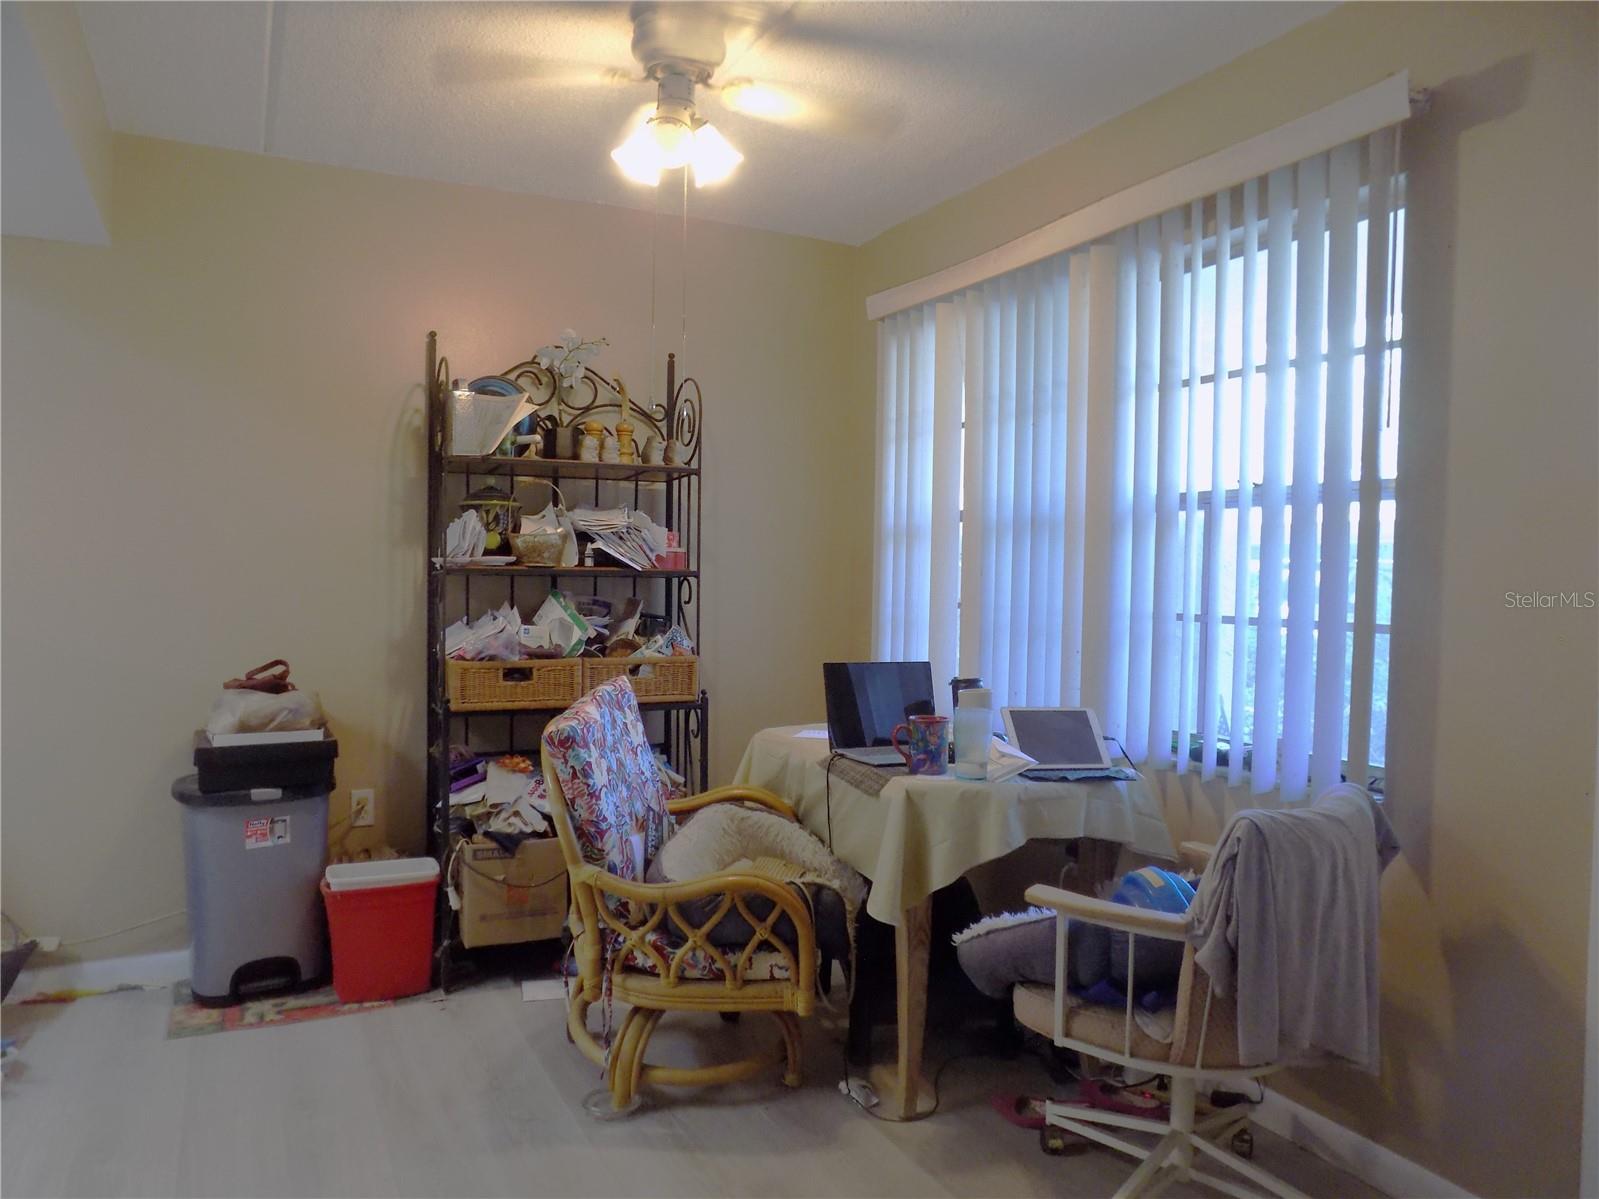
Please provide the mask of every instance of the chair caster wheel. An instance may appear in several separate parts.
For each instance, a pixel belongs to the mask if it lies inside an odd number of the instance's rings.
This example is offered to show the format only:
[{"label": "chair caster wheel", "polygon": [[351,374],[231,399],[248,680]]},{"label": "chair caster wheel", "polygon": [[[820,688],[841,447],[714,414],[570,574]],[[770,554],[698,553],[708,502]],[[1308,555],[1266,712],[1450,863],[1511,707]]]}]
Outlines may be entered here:
[{"label": "chair caster wheel", "polygon": [[1062,1128],[1052,1125],[1047,1125],[1039,1132],[1041,1152],[1051,1156],[1064,1156],[1083,1152],[1087,1147],[1087,1141]]},{"label": "chair caster wheel", "polygon": [[1243,1159],[1251,1159],[1253,1155],[1254,1142],[1251,1130],[1244,1128],[1235,1133],[1231,1139],[1230,1146],[1232,1152]]}]

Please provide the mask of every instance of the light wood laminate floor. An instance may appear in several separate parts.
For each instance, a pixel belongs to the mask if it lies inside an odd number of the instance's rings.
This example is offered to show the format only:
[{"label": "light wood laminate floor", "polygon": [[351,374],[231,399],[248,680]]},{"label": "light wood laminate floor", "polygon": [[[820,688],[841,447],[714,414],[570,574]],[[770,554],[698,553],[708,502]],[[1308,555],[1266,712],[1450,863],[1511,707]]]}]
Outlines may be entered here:
[{"label": "light wood laminate floor", "polygon": [[[838,1029],[808,1021],[805,1087],[792,1092],[762,1080],[719,1091],[658,1091],[647,1109],[621,1122],[597,1122],[584,1113],[580,1100],[599,1083],[594,1069],[566,1042],[560,1002],[523,1003],[515,987],[502,983],[330,1020],[167,1041],[168,991],[123,993],[56,1007],[4,1007],[4,1034],[20,1038],[21,1060],[8,1070],[3,1089],[3,1192],[7,1197],[176,1196],[1108,1196],[1132,1168],[1129,1160],[1102,1150],[1063,1159],[1043,1156],[1035,1134],[1006,1125],[986,1105],[993,1090],[1047,1093],[1051,1086],[1036,1058],[956,1060],[943,1074],[941,1112],[921,1124],[893,1125],[867,1117],[836,1090],[842,1062]],[[1257,1160],[1313,1195],[1353,1199],[1377,1193],[1284,1141],[1257,1129]],[[652,1059],[679,1060],[705,1055],[731,1030],[714,1018],[669,1017],[652,1044]],[[746,1016],[734,1036],[776,1036],[769,1021]],[[929,1037],[929,1062],[938,1064],[952,1047]]]}]

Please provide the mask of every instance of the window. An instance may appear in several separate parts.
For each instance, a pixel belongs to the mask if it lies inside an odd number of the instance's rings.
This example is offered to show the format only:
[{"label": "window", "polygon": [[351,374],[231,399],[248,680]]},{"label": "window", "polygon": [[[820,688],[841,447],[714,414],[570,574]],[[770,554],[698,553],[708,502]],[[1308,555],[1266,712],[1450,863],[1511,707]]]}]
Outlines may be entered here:
[{"label": "window", "polygon": [[1405,222],[1391,128],[1121,229],[1108,237],[883,320],[879,332],[879,485],[874,641],[881,658],[930,657],[938,677],[981,675],[1005,704],[1087,704],[1137,763],[1202,773],[1295,801],[1349,775],[1364,783],[1386,758],[1399,381],[1404,362],[1398,266]]},{"label": "window", "polygon": [[[1215,655],[1208,654],[1207,583],[1216,571],[1223,580],[1237,577],[1239,468],[1246,467],[1252,490],[1264,484],[1264,362],[1257,353],[1248,367],[1257,385],[1249,388],[1254,436],[1246,454],[1240,438],[1245,366],[1228,369],[1220,390],[1222,455],[1219,476],[1205,454],[1195,456],[1192,484],[1196,525],[1191,543],[1187,535],[1188,489],[1181,493],[1185,549],[1191,544],[1195,558],[1188,573],[1195,586],[1186,620],[1192,624],[1190,668],[1197,678],[1190,729],[1202,727],[1197,702],[1212,684],[1204,675],[1208,663],[1225,678],[1231,678],[1239,644],[1236,588],[1220,587],[1220,645]],[[1402,311],[1395,302],[1391,310],[1386,363],[1388,400],[1380,427],[1378,545],[1369,767],[1378,786],[1386,756],[1387,703],[1398,438],[1397,401],[1402,363]],[[1256,548],[1245,564],[1243,703],[1235,714],[1230,689],[1220,688],[1219,735],[1223,757],[1237,744],[1247,757],[1251,746],[1256,668],[1256,636],[1260,583],[1260,510],[1254,509],[1246,545]],[[1217,396],[1215,366],[1215,238],[1204,243],[1194,335],[1199,383],[1188,440],[1191,446],[1210,445],[1215,434]],[[1357,231],[1350,480],[1361,478],[1365,363],[1368,220],[1362,216]],[[1229,290],[1224,332],[1227,362],[1242,364],[1244,351],[1242,289]],[[1356,563],[1349,563],[1348,606],[1342,621],[1346,642],[1343,703],[1348,710],[1352,683]],[[1402,292],[1404,212],[1402,206],[1392,213],[1395,301]],[[1224,523],[1220,553],[1213,553],[1206,526],[1217,486]],[[1228,249],[1234,276],[1242,275],[1243,237],[1236,232]],[[1265,309],[1257,307],[1251,345],[1265,346]],[[1349,503],[1351,540],[1358,536],[1360,500]],[[1257,278],[1268,272],[1268,249],[1257,246]],[[1192,264],[1183,278],[1185,303],[1194,302]],[[1291,541],[1292,508],[1283,513],[1283,543]],[[1198,761],[1200,735],[1190,734],[1189,756]],[[1317,475],[1317,520],[1322,520],[1322,479]],[[1290,332],[1290,352],[1298,363],[1297,329]],[[1286,494],[1291,504],[1294,486],[1290,460]],[[1318,642],[1327,618],[1319,612],[1315,625]],[[1287,563],[1282,566],[1281,593],[1287,597]],[[1318,357],[1325,364],[1327,349],[1325,327]],[[1345,729],[1340,749],[1347,760],[1349,730]],[[1180,610],[1172,615],[1180,623],[1186,619]],[[1286,597],[1279,617],[1287,618]],[[1297,270],[1296,242],[1291,255]],[[1178,730],[1172,729],[1174,753]]]}]

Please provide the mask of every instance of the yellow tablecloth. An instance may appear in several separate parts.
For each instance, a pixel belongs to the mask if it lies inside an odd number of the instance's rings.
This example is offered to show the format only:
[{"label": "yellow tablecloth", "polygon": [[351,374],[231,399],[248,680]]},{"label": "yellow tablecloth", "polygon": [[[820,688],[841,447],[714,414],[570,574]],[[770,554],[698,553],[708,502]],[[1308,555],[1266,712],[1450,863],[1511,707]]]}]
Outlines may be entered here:
[{"label": "yellow tablecloth", "polygon": [[999,858],[1032,839],[1094,838],[1124,844],[1150,856],[1172,858],[1175,851],[1155,794],[1141,781],[1035,782],[1019,778],[993,783],[894,774],[878,796],[865,793],[826,768],[830,751],[825,736],[800,735],[815,725],[762,729],[750,742],[735,775],[735,783],[765,787],[793,803],[804,826],[873,883],[867,910],[880,921],[897,926],[903,912],[980,864]]}]

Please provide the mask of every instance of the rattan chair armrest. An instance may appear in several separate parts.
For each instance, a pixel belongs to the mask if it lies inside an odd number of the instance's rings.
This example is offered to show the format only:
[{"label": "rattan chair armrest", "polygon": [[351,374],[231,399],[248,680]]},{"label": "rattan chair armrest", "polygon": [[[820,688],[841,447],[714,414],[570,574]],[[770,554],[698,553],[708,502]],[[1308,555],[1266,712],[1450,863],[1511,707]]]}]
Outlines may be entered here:
[{"label": "rattan chair armrest", "polygon": [[667,806],[672,815],[684,815],[715,803],[726,802],[749,802],[768,809],[790,820],[796,820],[796,813],[792,806],[773,792],[758,787],[735,785],[731,785],[711,789],[699,794],[670,801]]},{"label": "rattan chair armrest", "polygon": [[1194,841],[1184,841],[1178,847],[1178,857],[1181,863],[1197,873],[1203,873],[1214,855],[1216,847],[1214,844]]},{"label": "rattan chair armrest", "polygon": [[690,880],[666,883],[643,883],[624,879],[593,866],[586,866],[574,873],[574,881],[585,883],[606,894],[647,904],[677,904],[720,894],[758,895],[770,900],[792,919],[802,941],[814,945],[814,921],[809,907],[786,883],[749,871],[727,871],[706,875]]},{"label": "rattan chair armrest", "polygon": [[1025,892],[1028,903],[1050,908],[1071,918],[1136,934],[1182,941],[1188,939],[1189,921],[1187,914],[1167,913],[1110,902],[1044,885],[1034,885]]},{"label": "rattan chair armrest", "polygon": [[[787,884],[749,871],[725,871],[685,881],[660,884],[644,883],[623,879],[592,865],[573,871],[573,881],[587,885],[604,894],[670,910],[675,905],[715,895],[728,895],[743,899],[757,895],[773,902],[777,913],[788,916],[795,927],[795,941],[788,946],[798,976],[793,981],[807,993],[814,985],[817,956],[814,923],[808,904]],[[725,910],[693,935],[702,935],[725,916]],[[752,952],[760,935],[758,931],[744,950]],[[770,939],[779,946],[787,942],[771,933]],[[746,908],[745,916],[753,923],[756,916]],[[686,925],[678,924],[681,932],[690,933]]]}]

